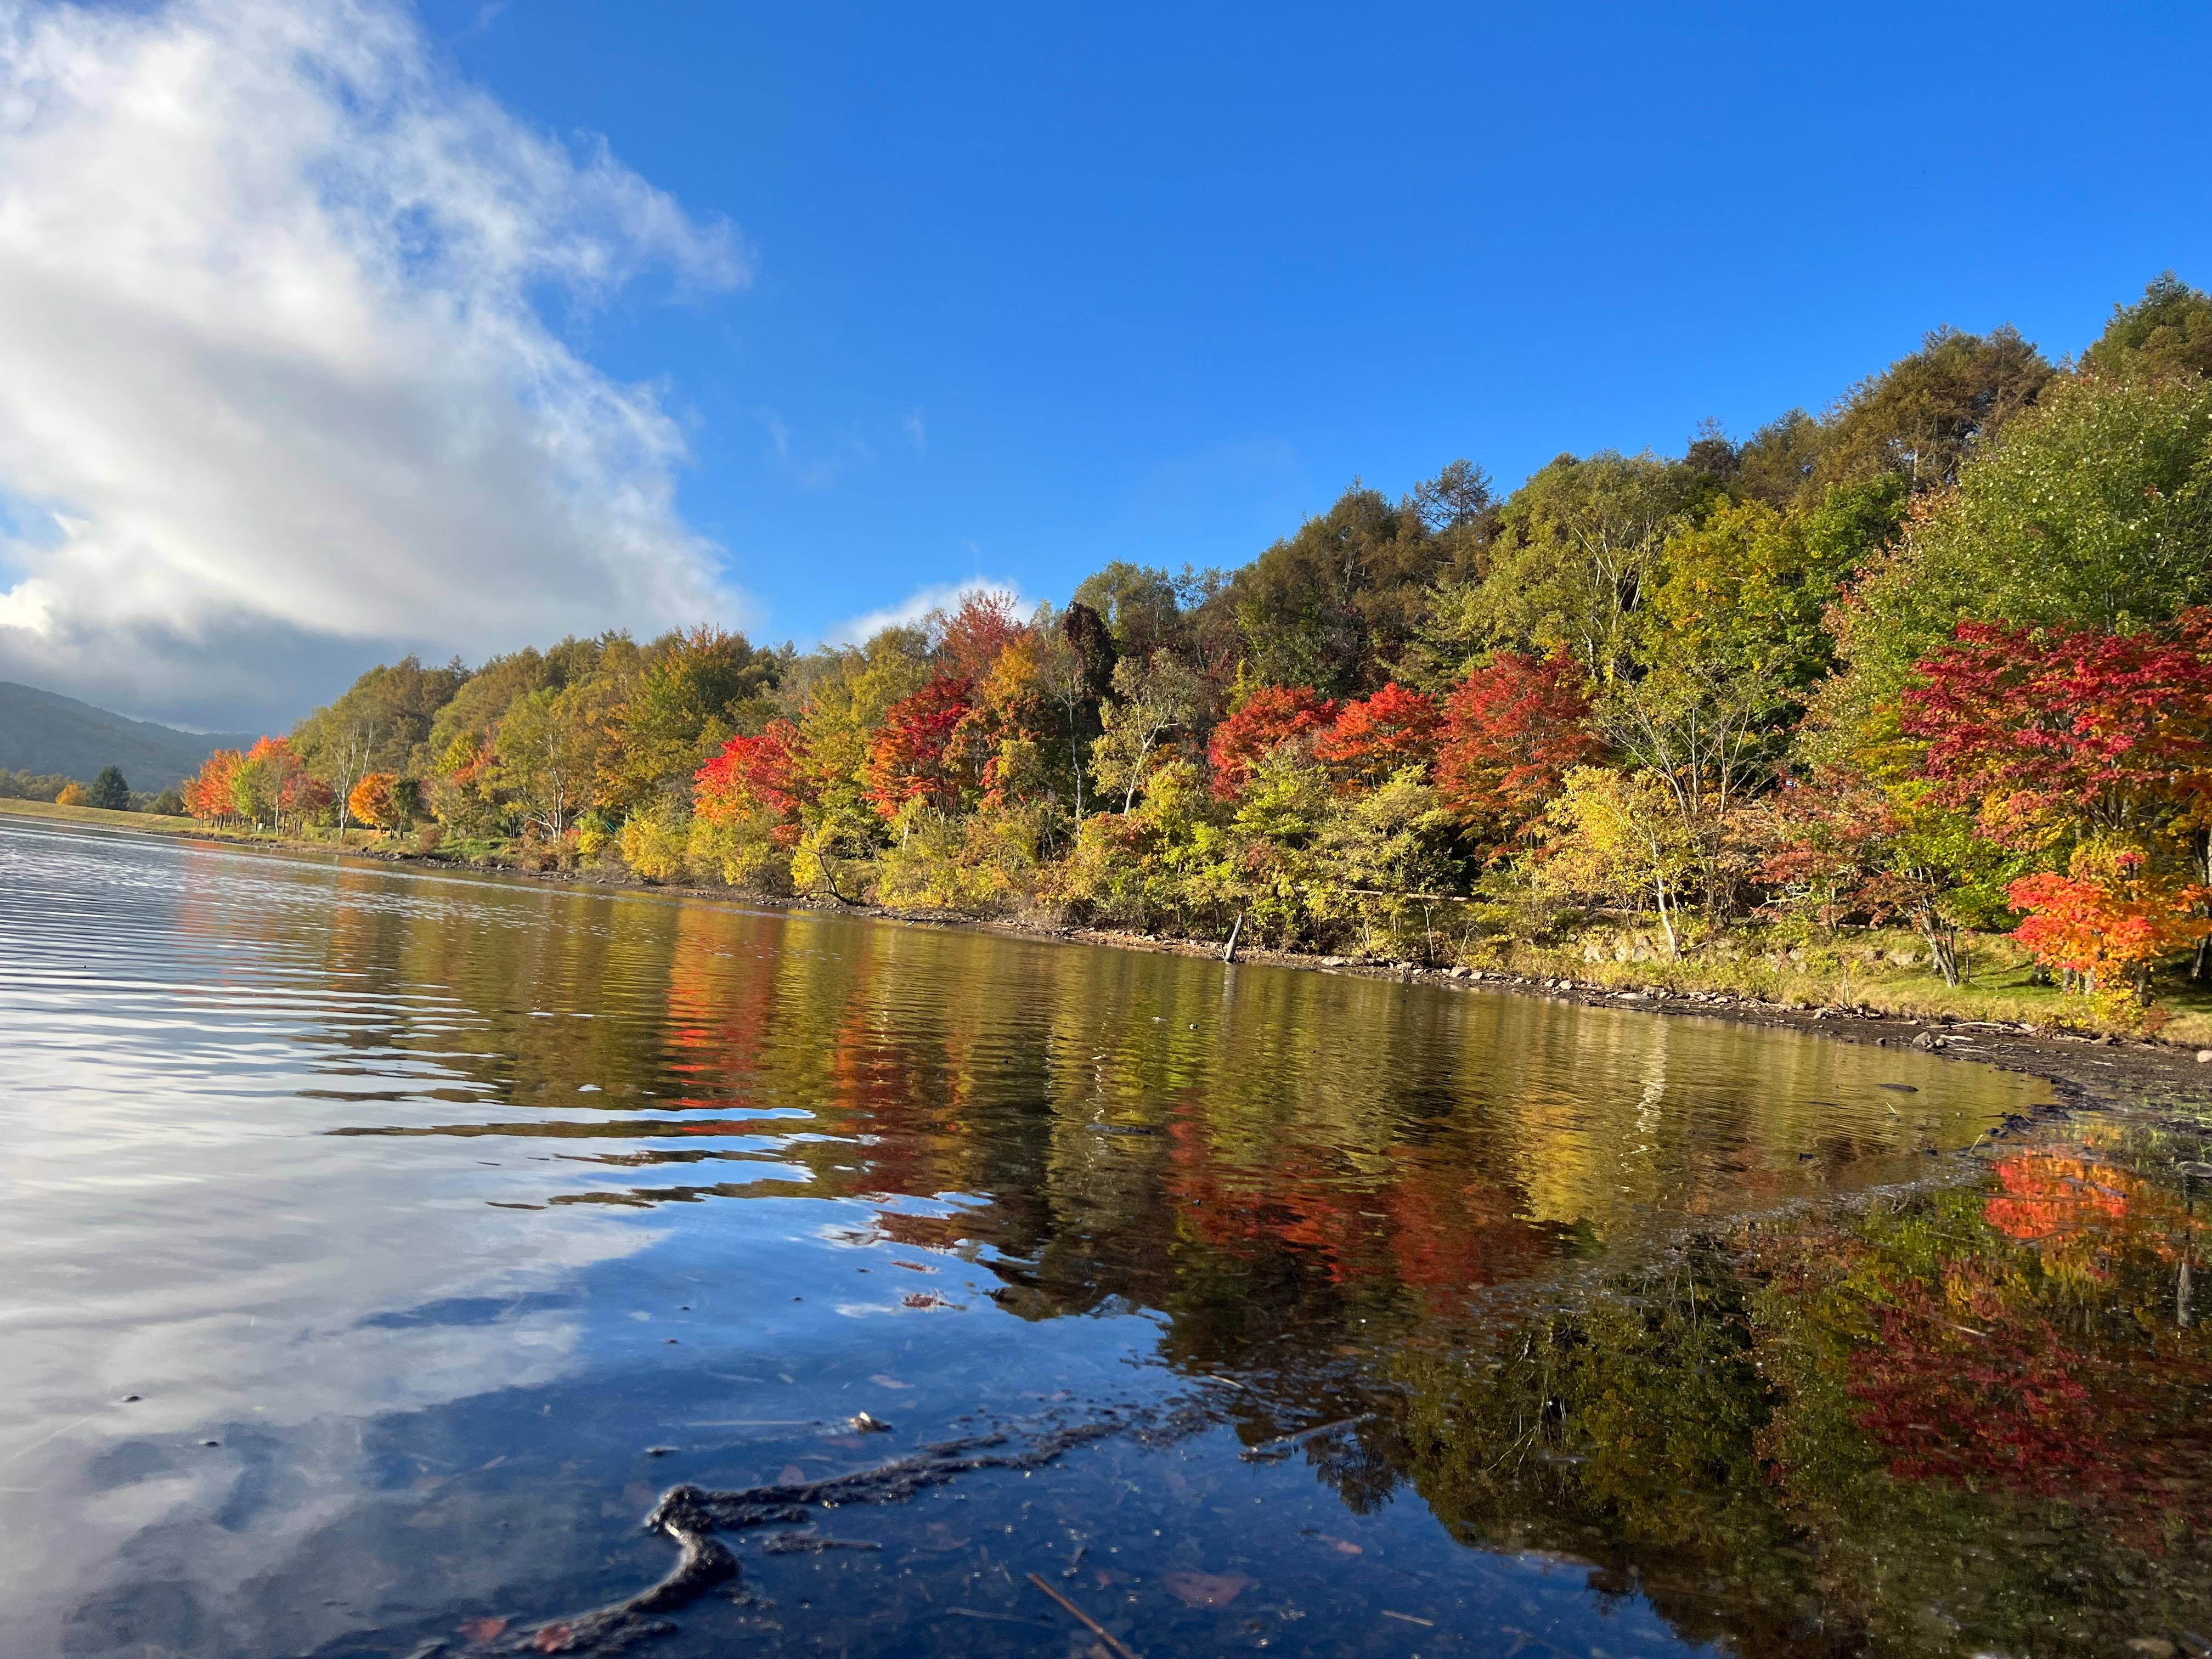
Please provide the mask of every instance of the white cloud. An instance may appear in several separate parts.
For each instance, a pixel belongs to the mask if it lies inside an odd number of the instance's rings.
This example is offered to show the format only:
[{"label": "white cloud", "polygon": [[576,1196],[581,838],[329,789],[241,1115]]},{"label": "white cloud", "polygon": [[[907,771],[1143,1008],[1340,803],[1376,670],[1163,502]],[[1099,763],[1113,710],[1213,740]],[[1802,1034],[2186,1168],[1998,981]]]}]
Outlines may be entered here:
[{"label": "white cloud", "polygon": [[351,660],[389,642],[472,655],[572,630],[739,617],[713,549],[684,526],[673,495],[684,441],[653,388],[617,384],[575,355],[540,313],[546,295],[586,309],[648,268],[696,289],[742,283],[744,252],[727,228],[699,223],[597,146],[577,155],[528,128],[435,64],[410,14],[384,0],[179,0],[147,10],[0,3],[0,675],[182,711],[192,687],[246,686],[241,648],[277,676]]},{"label": "white cloud", "polygon": [[1004,593],[1013,599],[1017,614],[1024,615],[1035,608],[1013,583],[979,577],[963,582],[928,584],[917,588],[894,605],[848,618],[824,630],[823,642],[829,645],[858,644],[885,629],[915,624],[933,611],[953,609],[970,593]]},{"label": "white cloud", "polygon": [[904,419],[903,428],[918,457],[927,458],[927,436],[923,411],[918,409],[909,412]]}]

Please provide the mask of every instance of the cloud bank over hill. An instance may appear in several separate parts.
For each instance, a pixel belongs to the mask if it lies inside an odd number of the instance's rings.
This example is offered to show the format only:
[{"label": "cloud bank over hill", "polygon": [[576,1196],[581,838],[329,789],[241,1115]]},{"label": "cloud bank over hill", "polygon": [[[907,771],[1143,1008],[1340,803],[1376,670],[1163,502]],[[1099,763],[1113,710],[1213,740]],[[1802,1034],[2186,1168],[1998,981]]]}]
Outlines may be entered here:
[{"label": "cloud bank over hill", "polygon": [[378,0],[181,0],[146,11],[0,3],[0,676],[196,723],[287,717],[381,652],[477,654],[574,630],[743,617],[744,604],[674,502],[684,439],[652,387],[618,384],[577,355],[549,319],[584,313],[648,271],[689,289],[727,290],[746,281],[745,250],[727,226],[702,223],[599,148],[576,152],[532,131],[438,66],[410,14]]},{"label": "cloud bank over hill", "polygon": [[884,629],[920,624],[933,611],[955,610],[969,594],[1004,595],[1012,601],[1017,613],[1024,615],[1036,609],[1036,601],[1024,597],[1017,582],[977,577],[964,581],[924,584],[895,604],[848,618],[824,629],[823,642],[832,646],[860,644]]}]

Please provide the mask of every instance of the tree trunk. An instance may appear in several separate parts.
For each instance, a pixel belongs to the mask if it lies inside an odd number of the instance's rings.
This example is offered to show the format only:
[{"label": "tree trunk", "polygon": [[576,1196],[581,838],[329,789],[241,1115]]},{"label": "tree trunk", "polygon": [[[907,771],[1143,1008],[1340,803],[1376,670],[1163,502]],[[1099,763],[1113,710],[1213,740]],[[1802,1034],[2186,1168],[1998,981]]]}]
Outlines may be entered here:
[{"label": "tree trunk", "polygon": [[1666,886],[1663,878],[1655,878],[1655,887],[1659,920],[1667,942],[1670,959],[1680,960],[1679,944],[1669,908]]},{"label": "tree trunk", "polygon": [[[2212,978],[2212,934],[2199,939],[2189,976],[2193,983],[2202,984]],[[2201,875],[2208,885],[2212,885],[2212,830],[2198,830],[2197,836],[2197,849]]]},{"label": "tree trunk", "polygon": [[1948,927],[1930,911],[1925,909],[1914,912],[1916,928],[1930,950],[1932,958],[1947,987],[1956,988],[1960,983],[1954,931]]},{"label": "tree trunk", "polygon": [[1153,739],[1147,738],[1133,765],[1121,811],[1125,817],[1133,810],[1134,793],[1141,779],[1144,763],[1148,757]]}]

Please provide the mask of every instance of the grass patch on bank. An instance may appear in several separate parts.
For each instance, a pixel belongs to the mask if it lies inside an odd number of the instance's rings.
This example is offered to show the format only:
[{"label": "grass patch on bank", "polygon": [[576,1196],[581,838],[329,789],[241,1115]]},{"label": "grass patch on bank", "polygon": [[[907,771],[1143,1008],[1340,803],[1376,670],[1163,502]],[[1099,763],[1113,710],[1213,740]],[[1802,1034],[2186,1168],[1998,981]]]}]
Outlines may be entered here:
[{"label": "grass patch on bank", "polygon": [[258,830],[238,826],[209,825],[190,817],[77,805],[0,796],[0,814],[173,836],[186,836],[275,847],[312,848],[331,850],[365,851],[373,845],[372,833],[355,829],[342,843],[335,831],[311,832],[301,838],[287,838],[272,830]]},{"label": "grass patch on bank", "polygon": [[196,820],[167,815],[74,805],[16,798],[0,798],[0,813],[173,836],[204,833]]},{"label": "grass patch on bank", "polygon": [[1925,948],[1909,933],[1869,932],[1840,946],[1796,950],[1767,945],[1752,933],[1688,947],[1679,960],[1638,949],[1638,959],[1619,959],[1587,937],[1553,947],[1522,944],[1468,958],[1476,964],[1534,977],[1559,977],[1607,988],[1717,993],[1802,1008],[1863,1008],[1907,1019],[2006,1022],[2087,1034],[2153,1035],[2185,1046],[2212,1047],[2212,988],[2189,980],[2185,962],[2171,964],[2153,981],[2153,1006],[2135,1023],[2114,1022],[2087,998],[2037,981],[2033,964],[2004,934],[1978,935],[1960,941],[1965,957],[1961,985],[1949,987],[1927,962]]}]

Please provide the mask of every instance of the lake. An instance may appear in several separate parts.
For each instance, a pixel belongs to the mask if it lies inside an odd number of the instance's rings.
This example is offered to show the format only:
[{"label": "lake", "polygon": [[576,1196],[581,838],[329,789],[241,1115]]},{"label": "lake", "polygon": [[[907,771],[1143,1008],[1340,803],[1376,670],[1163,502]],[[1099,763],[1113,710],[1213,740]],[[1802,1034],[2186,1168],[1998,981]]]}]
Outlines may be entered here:
[{"label": "lake", "polygon": [[2206,1620],[2206,1348],[2194,1306],[2197,1194],[2163,1173],[2191,1149],[2105,1124],[2030,1128],[2046,1085],[1936,1056],[1504,993],[1245,965],[800,912],[0,823],[0,1650],[11,1655],[420,1656],[499,1652],[1158,1655],[1267,1649],[1361,1655],[2118,1651],[2119,1638],[2187,1643]]}]

